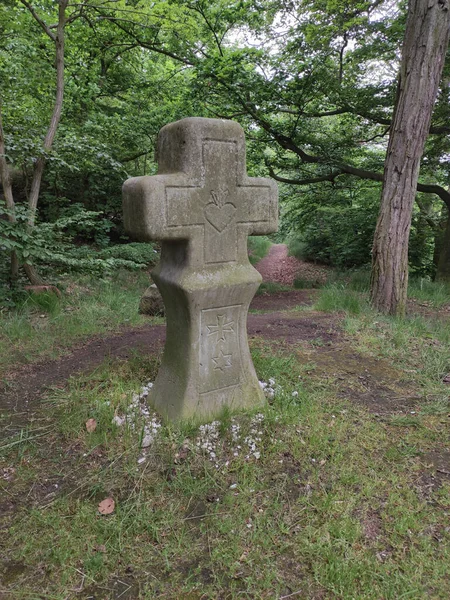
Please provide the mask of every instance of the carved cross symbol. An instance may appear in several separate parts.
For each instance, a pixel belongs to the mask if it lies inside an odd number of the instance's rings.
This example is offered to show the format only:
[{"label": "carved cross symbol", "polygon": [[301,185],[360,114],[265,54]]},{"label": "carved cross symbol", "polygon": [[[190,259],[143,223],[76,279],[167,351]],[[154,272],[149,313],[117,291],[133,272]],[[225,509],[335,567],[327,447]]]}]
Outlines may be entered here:
[{"label": "carved cross symbol", "polygon": [[226,333],[234,333],[234,321],[226,322],[226,315],[217,315],[217,325],[207,325],[208,331],[208,336],[212,335],[217,334],[217,341],[226,341]]}]

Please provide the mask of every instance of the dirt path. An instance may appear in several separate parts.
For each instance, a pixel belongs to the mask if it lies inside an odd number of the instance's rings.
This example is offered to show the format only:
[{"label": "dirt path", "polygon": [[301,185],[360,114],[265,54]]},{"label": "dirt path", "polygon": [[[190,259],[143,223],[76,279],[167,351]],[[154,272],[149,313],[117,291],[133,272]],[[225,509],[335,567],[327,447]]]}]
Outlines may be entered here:
[{"label": "dirt path", "polygon": [[318,282],[324,282],[327,276],[327,269],[298,259],[293,256],[288,256],[288,248],[286,244],[274,244],[271,247],[267,256],[257,263],[255,267],[261,274],[264,281],[271,282],[275,282],[283,285],[292,286],[296,278]]},{"label": "dirt path", "polygon": [[[8,381],[7,386],[0,390],[0,408],[3,413],[0,430],[0,439],[14,434],[26,424],[31,422],[43,396],[52,388],[63,387],[71,376],[91,372],[108,358],[115,360],[125,360],[135,352],[152,353],[162,349],[165,338],[165,325],[148,325],[140,328],[126,329],[115,335],[107,337],[96,337],[76,348],[68,355],[57,360],[27,365],[17,372],[14,378]],[[307,315],[285,314],[278,312],[264,314],[250,314],[248,318],[248,337],[262,336],[266,339],[278,340],[286,344],[294,344],[304,341],[320,339],[326,342],[334,340],[338,337],[339,329],[330,316],[316,313]]]}]

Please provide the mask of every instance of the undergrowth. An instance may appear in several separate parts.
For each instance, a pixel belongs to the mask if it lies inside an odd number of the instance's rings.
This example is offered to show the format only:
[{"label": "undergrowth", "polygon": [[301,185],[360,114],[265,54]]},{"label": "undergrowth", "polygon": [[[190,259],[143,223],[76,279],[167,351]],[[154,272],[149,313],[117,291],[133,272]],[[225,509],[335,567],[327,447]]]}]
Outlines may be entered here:
[{"label": "undergrowth", "polygon": [[[50,390],[36,419],[9,438],[0,449],[0,465],[3,514],[0,518],[1,592],[14,599],[45,598],[60,600],[91,597],[190,600],[255,598],[284,600],[288,598],[387,600],[402,598],[446,600],[450,595],[448,575],[450,491],[448,468],[436,466],[450,446],[448,386],[443,379],[450,371],[450,330],[442,316],[411,315],[402,319],[380,316],[368,307],[364,278],[359,273],[351,283],[335,282],[318,291],[317,309],[329,312],[330,331],[346,333],[327,343],[319,337],[288,347],[280,341],[251,340],[251,351],[257,375],[274,392],[259,412],[221,413],[218,424],[202,430],[194,423],[163,423],[148,450],[141,449],[146,418],[144,412],[121,421],[142,385],[154,381],[161,356],[133,353],[126,361],[107,360],[92,373],[70,378],[65,388]],[[43,296],[28,301],[16,315],[3,315],[11,345],[26,352],[30,360],[50,356],[52,344],[70,345],[82,332],[105,331],[124,323],[139,323],[135,304],[147,282],[145,275],[122,274],[95,283],[79,280],[62,301]],[[107,497],[116,501],[110,515],[99,515],[98,506]],[[421,302],[430,302],[441,294],[423,285]],[[370,409],[370,401],[378,402],[388,393],[382,413]],[[89,432],[85,423],[95,418],[95,429]]]},{"label": "undergrowth", "polygon": [[248,239],[248,252],[250,263],[254,265],[266,256],[269,250],[272,243],[268,237],[264,236],[249,236]]},{"label": "undergrowth", "polygon": [[95,279],[86,275],[60,282],[62,293],[61,299],[52,293],[24,295],[20,303],[13,309],[0,313],[0,370],[39,359],[56,357],[77,340],[96,334],[115,330],[124,325],[138,325],[149,321],[137,313],[139,298],[149,283],[149,275],[143,271],[131,272],[122,270],[113,275]]}]

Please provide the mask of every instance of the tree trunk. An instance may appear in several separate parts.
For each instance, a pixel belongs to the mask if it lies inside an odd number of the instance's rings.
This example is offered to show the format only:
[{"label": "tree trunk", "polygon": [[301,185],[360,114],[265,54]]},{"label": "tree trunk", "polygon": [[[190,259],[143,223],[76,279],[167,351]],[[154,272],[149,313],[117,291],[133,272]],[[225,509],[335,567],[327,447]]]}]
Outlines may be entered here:
[{"label": "tree trunk", "polygon": [[441,282],[446,282],[450,283],[450,211],[449,209],[444,233],[442,239],[437,267],[436,275],[435,280]]},{"label": "tree trunk", "polygon": [[11,251],[10,262],[10,286],[13,287],[17,284],[18,279],[19,275],[19,263],[17,255],[15,251]]},{"label": "tree trunk", "polygon": [[[15,205],[8,165],[6,159],[6,152],[3,127],[1,104],[0,102],[0,178],[8,212],[8,218],[9,222],[14,223],[16,222]],[[18,279],[19,265],[17,254],[13,249],[10,255],[10,283],[12,287]]]},{"label": "tree trunk", "polygon": [[[38,22],[50,38],[54,41],[56,50],[56,90],[55,101],[51,118],[43,146],[44,153],[51,150],[61,116],[64,93],[64,41],[65,11],[69,0],[59,0],[59,11],[56,35],[42,22],[28,2],[23,2],[28,8]],[[28,224],[32,227],[34,224],[42,177],[46,160],[45,155],[42,155],[36,160],[34,168],[29,197],[29,209]]]},{"label": "tree trunk", "polygon": [[[26,0],[20,0],[28,9],[39,25],[55,44],[56,54],[56,90],[54,106],[50,122],[43,145],[43,154],[37,158],[34,166],[28,201],[28,226],[30,230],[34,227],[37,207],[40,191],[41,183],[46,161],[45,153],[51,150],[61,116],[64,96],[64,47],[65,39],[64,32],[66,21],[66,17],[65,13],[68,5],[68,0],[58,0],[58,22],[55,35],[49,26],[41,19],[32,5]],[[24,269],[32,285],[42,285],[44,282],[33,265],[28,264],[24,264]]]},{"label": "tree trunk", "polygon": [[25,272],[29,280],[32,285],[45,285],[44,281],[40,276],[34,266],[27,263],[26,262],[23,266]]},{"label": "tree trunk", "polygon": [[371,301],[377,309],[388,314],[403,315],[406,307],[408,276],[408,245],[413,205],[416,192],[420,161],[430,126],[431,116],[443,67],[448,44],[450,19],[449,0],[410,0],[402,56],[397,98],[386,157],[380,211],[374,239],[371,287]]}]

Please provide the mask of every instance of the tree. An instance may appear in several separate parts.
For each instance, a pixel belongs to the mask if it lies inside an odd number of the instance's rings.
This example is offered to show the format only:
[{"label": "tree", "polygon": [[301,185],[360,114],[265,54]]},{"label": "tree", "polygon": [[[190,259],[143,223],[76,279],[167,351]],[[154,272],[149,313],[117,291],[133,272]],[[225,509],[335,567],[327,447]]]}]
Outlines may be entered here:
[{"label": "tree", "polygon": [[[46,35],[55,44],[55,62],[56,68],[55,97],[50,120],[40,153],[35,162],[28,199],[27,227],[29,231],[35,226],[36,212],[42,178],[46,161],[46,156],[51,150],[61,116],[64,92],[64,32],[66,24],[66,11],[69,0],[58,0],[58,13],[57,22],[54,27],[49,26],[39,15],[31,4],[26,0],[21,0]],[[6,157],[5,139],[2,120],[0,115],[0,172],[5,199],[7,204],[9,221],[13,224],[17,222],[15,205]],[[23,255],[23,266],[32,284],[42,284],[43,282],[33,266],[27,261],[27,257]],[[11,276],[13,280],[17,278],[19,262],[16,250],[12,248],[11,257]]]},{"label": "tree", "polygon": [[[210,45],[196,65],[200,93],[208,109],[216,116],[238,119],[249,128],[250,138],[272,150],[264,155],[271,177],[283,183],[296,186],[335,185],[351,176],[382,183],[384,158],[396,94],[397,67],[406,18],[402,5],[386,0],[372,2],[357,0],[341,3],[325,0],[288,2],[265,2],[269,15],[265,23],[249,23],[254,36],[251,48],[227,41],[216,50]],[[450,113],[445,84],[441,90],[429,132],[427,153],[422,164],[422,180],[417,186],[418,191],[436,195],[450,207],[450,195],[445,182],[448,175],[448,141]],[[219,19],[216,29],[217,39],[223,39],[222,31],[228,28]],[[208,18],[208,22],[217,23],[214,19]]]},{"label": "tree", "polygon": [[[153,166],[153,145],[158,131],[166,122],[189,114],[194,109],[184,99],[187,77],[170,56],[170,44],[180,43],[177,36],[170,37],[170,31],[190,31],[176,6],[172,11],[165,0],[158,3],[134,2],[132,9],[125,0],[87,0],[82,2],[41,0],[32,4],[27,0],[6,0],[7,5],[0,4],[0,98],[0,175],[4,198],[0,208],[6,207],[7,221],[0,219],[1,248],[11,251],[11,274],[16,280],[20,263],[33,283],[41,283],[36,267],[49,260],[49,252],[43,252],[41,233],[45,231],[45,222],[69,218],[72,230],[78,210],[101,211],[105,217],[118,223],[121,210],[121,184],[128,174],[139,174]],[[141,48],[131,34],[136,22],[147,34],[147,45]],[[86,214],[80,224],[86,223]]]},{"label": "tree", "polygon": [[408,273],[408,244],[413,204],[416,193],[420,162],[430,125],[432,112],[443,68],[449,38],[450,24],[449,0],[410,0],[403,48],[397,100],[392,123],[385,165],[380,212],[374,239],[371,296],[374,306],[381,311],[390,314],[403,315],[406,308]]}]

